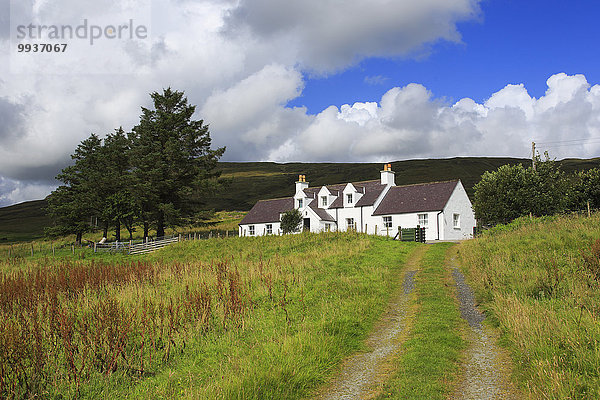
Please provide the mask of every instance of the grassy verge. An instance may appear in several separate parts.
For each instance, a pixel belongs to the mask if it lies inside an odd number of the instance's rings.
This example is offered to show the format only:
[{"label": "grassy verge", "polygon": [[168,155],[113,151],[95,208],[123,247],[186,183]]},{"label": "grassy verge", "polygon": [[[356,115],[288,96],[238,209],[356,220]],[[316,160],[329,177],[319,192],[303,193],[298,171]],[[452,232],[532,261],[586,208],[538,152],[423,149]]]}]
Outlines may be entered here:
[{"label": "grassy verge", "polygon": [[476,291],[477,296],[493,322],[500,328],[502,335],[501,342],[511,350],[520,387],[532,398],[562,399],[566,398],[577,399],[600,398],[600,241],[600,214],[595,214],[590,218],[578,216],[566,216],[535,219],[521,218],[506,226],[497,227],[478,239],[462,244],[460,250],[465,269]]},{"label": "grassy verge", "polygon": [[445,399],[449,393],[454,376],[457,371],[457,364],[464,345],[459,332],[460,323],[460,315],[455,302],[453,286],[449,282],[448,270],[445,266],[445,258],[450,244],[437,244],[432,246],[424,256],[422,267],[416,275],[416,296],[417,310],[413,324],[398,361],[398,371],[385,386],[379,399]]},{"label": "grassy verge", "polygon": [[0,260],[0,319],[5,323],[0,335],[0,397],[41,397],[124,398],[238,398],[251,399],[304,397],[328,379],[345,356],[360,349],[367,333],[384,308],[397,283],[392,277],[398,274],[404,260],[416,245],[353,234],[330,233],[318,235],[306,234],[282,237],[234,238],[180,243],[136,262],[112,263],[99,260],[66,260],[59,264],[32,260],[21,266]]}]

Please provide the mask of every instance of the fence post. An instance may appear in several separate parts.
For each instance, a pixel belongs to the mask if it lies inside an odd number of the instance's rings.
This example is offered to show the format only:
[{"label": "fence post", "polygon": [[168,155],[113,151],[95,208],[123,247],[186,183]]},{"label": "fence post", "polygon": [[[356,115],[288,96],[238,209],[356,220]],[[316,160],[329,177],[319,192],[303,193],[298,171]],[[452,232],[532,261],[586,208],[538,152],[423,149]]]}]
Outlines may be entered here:
[{"label": "fence post", "polygon": [[94,242],[94,253],[98,252],[97,251],[97,244],[98,243]]},{"label": "fence post", "polygon": [[71,245],[72,249],[72,253],[74,256],[75,253],[74,248],[74,244]]},{"label": "fence post", "polygon": [[587,211],[588,217],[589,219],[591,215],[590,208],[590,203],[588,199],[587,204]]},{"label": "fence post", "polygon": [[34,252],[34,245],[32,241],[31,246],[31,255],[33,258]]}]

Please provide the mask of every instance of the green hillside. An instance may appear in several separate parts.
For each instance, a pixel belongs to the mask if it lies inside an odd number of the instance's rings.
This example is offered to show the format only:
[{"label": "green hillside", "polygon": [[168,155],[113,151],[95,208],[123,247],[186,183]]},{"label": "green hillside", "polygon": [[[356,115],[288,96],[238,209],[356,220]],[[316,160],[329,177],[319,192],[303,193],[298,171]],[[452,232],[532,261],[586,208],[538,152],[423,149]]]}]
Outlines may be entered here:
[{"label": "green hillside", "polygon": [[6,207],[0,208],[0,243],[29,240],[42,237],[44,234],[44,228],[50,224],[50,220],[46,215],[44,211],[46,204],[46,200],[37,200],[22,203]]},{"label": "green hillside", "polygon": [[[249,210],[259,199],[293,196],[295,188],[294,183],[300,174],[304,174],[311,186],[356,181],[379,179],[382,163],[291,163],[281,164],[269,162],[253,163],[246,162],[242,163],[220,163],[224,176],[233,179],[230,188],[216,197],[207,200],[207,205],[217,210]],[[396,172],[396,184],[400,185],[457,179],[461,179],[469,195],[473,195],[473,187],[485,171],[492,171],[505,164],[519,164],[530,165],[530,159],[505,158],[488,158],[466,157],[464,158],[412,160],[392,162],[392,170]],[[561,161],[564,170],[568,172],[600,166],[600,158],[587,160],[569,159]]]},{"label": "green hillside", "polygon": [[[311,186],[346,182],[378,179],[383,163],[289,163],[281,164],[270,162],[223,162],[219,164],[223,172],[223,176],[232,180],[227,190],[206,200],[206,208],[218,210],[248,210],[260,199],[284,197],[294,195],[295,183],[299,174],[304,174]],[[392,168],[396,173],[396,181],[398,185],[457,179],[461,179],[469,195],[473,195],[473,186],[477,183],[484,172],[494,170],[505,164],[520,164],[529,165],[530,160],[513,158],[488,158],[466,157],[464,158],[413,160],[392,162]],[[44,212],[45,200],[38,200],[0,208],[0,242],[30,240],[43,236],[44,227],[50,223]],[[600,158],[586,160],[568,159],[561,161],[564,170],[568,172],[600,166]]]}]

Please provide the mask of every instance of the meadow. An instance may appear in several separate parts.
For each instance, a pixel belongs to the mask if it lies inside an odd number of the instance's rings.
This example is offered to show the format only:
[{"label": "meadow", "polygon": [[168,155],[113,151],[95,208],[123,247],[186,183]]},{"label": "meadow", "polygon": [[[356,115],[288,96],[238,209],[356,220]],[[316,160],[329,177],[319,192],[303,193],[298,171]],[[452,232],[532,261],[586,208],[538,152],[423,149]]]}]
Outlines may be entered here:
[{"label": "meadow", "polygon": [[300,398],[308,396],[331,377],[344,357],[362,348],[364,339],[395,289],[405,259],[419,245],[354,234],[327,233],[258,238],[225,238],[179,243],[154,254],[136,258],[99,256],[29,257],[0,258],[0,316],[3,326],[0,336],[0,397],[85,398]]},{"label": "meadow", "polygon": [[464,269],[468,275],[489,318],[501,331],[501,342],[511,351],[515,366],[516,379],[525,393],[532,399],[581,399],[600,398],[600,214],[595,213],[591,217],[574,215],[537,218],[520,218],[507,225],[498,226],[477,239],[460,245],[460,251]]}]

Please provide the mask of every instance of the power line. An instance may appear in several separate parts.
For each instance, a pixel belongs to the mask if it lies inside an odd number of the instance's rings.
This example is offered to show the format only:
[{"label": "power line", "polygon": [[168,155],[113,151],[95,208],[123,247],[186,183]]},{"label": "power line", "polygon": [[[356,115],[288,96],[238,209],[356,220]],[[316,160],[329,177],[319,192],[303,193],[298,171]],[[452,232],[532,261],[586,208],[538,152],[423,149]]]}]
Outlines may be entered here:
[{"label": "power line", "polygon": [[600,140],[600,137],[590,137],[592,138],[573,139],[567,140],[549,141],[543,142],[545,141],[539,141],[539,142],[534,140],[536,144],[542,145],[551,144],[561,144],[566,143],[583,142]]}]

